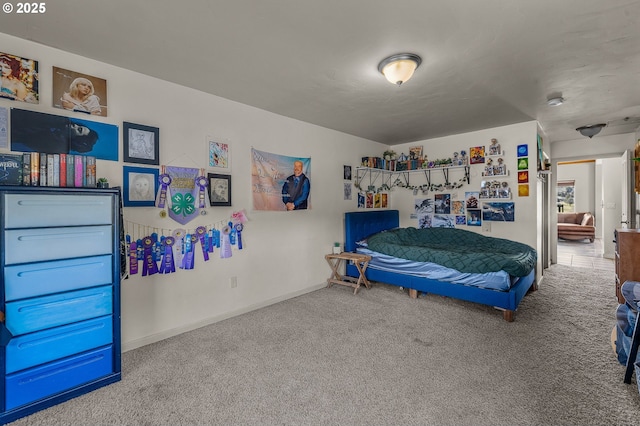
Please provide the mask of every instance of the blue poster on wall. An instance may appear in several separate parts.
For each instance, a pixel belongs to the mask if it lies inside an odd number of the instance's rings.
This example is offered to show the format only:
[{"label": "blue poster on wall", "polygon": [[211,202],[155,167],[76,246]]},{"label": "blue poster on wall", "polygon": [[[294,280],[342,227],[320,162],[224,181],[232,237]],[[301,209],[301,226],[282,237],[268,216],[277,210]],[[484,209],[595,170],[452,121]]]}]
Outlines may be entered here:
[{"label": "blue poster on wall", "polygon": [[11,113],[11,150],[20,152],[65,153],[93,156],[99,159],[117,161],[118,159],[119,135],[118,126],[104,123],[12,108]]}]

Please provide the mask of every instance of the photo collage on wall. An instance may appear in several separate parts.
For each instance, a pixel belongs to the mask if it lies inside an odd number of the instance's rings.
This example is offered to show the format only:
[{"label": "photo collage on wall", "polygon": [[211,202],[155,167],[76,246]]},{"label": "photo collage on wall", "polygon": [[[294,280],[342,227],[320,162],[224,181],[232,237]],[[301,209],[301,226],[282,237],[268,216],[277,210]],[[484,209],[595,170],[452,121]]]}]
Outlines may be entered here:
[{"label": "photo collage on wall", "polygon": [[[479,191],[465,191],[463,200],[456,200],[458,193],[437,193],[427,197],[414,199],[414,212],[411,217],[417,219],[419,228],[434,227],[482,226],[483,221],[504,222],[515,222],[515,203],[511,201],[512,195],[508,180],[509,174],[504,157],[505,153],[497,139],[492,138],[488,148],[484,146],[469,147],[471,165],[476,164],[482,166],[483,170],[480,174],[484,177],[490,177],[491,180],[481,180]],[[517,154],[517,175],[519,196],[529,196],[529,173],[528,144],[518,145]]]}]

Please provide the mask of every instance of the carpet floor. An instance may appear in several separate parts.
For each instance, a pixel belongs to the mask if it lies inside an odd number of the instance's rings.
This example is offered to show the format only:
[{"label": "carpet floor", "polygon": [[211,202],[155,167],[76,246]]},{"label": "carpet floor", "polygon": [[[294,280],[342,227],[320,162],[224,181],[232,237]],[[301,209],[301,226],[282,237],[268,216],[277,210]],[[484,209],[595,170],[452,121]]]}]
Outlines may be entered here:
[{"label": "carpet floor", "polygon": [[546,270],[542,286],[524,298],[511,324],[504,321],[501,312],[493,308],[432,295],[410,299],[405,290],[377,283],[354,296],[349,288],[334,285],[122,354],[122,381],[11,423],[13,425],[218,425],[569,425],[640,424],[640,397],[636,384],[623,384],[624,366],[619,364],[609,342],[617,305],[612,272],[555,265]]}]

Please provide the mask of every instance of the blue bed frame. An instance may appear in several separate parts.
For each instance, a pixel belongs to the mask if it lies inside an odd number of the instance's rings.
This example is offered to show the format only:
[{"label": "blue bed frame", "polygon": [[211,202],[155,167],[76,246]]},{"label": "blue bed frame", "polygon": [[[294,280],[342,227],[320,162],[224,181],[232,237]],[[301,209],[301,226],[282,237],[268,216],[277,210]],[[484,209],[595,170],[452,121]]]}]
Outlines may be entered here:
[{"label": "blue bed frame", "polygon": [[[533,290],[537,289],[534,269],[526,276],[521,278],[507,291],[500,291],[444,282],[432,279],[378,270],[370,268],[365,273],[368,280],[380,282],[408,288],[412,297],[417,297],[417,292],[431,293],[495,307],[503,310],[504,320],[513,322],[515,312],[520,302],[530,289]],[[377,210],[373,211],[345,212],[345,251],[356,252],[356,242],[383,230],[399,227],[399,212],[395,210]],[[358,277],[358,271],[354,265],[346,265],[346,276]]]}]

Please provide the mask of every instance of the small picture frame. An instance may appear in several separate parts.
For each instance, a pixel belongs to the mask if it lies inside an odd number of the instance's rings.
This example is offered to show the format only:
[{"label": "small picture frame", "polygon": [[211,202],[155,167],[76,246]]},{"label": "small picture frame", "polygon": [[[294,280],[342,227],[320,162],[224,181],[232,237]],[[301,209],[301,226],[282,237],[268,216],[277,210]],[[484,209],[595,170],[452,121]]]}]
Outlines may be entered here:
[{"label": "small picture frame", "polygon": [[229,168],[230,164],[229,159],[230,147],[228,143],[218,142],[211,140],[208,141],[209,147],[209,166],[219,168]]},{"label": "small picture frame", "polygon": [[352,179],[352,169],[350,165],[343,165],[343,179],[349,181],[353,180]]},{"label": "small picture frame", "polygon": [[413,146],[409,148],[409,159],[412,160],[418,160],[422,159],[423,146]]},{"label": "small picture frame", "polygon": [[231,175],[208,173],[209,190],[210,206],[231,206]]},{"label": "small picture frame", "polygon": [[151,207],[155,206],[155,200],[159,185],[159,173],[158,169],[141,167],[123,166],[123,203],[124,207]]},{"label": "small picture frame", "polygon": [[160,165],[159,154],[159,128],[127,122],[123,122],[123,150],[124,162],[145,164],[152,165]]}]

